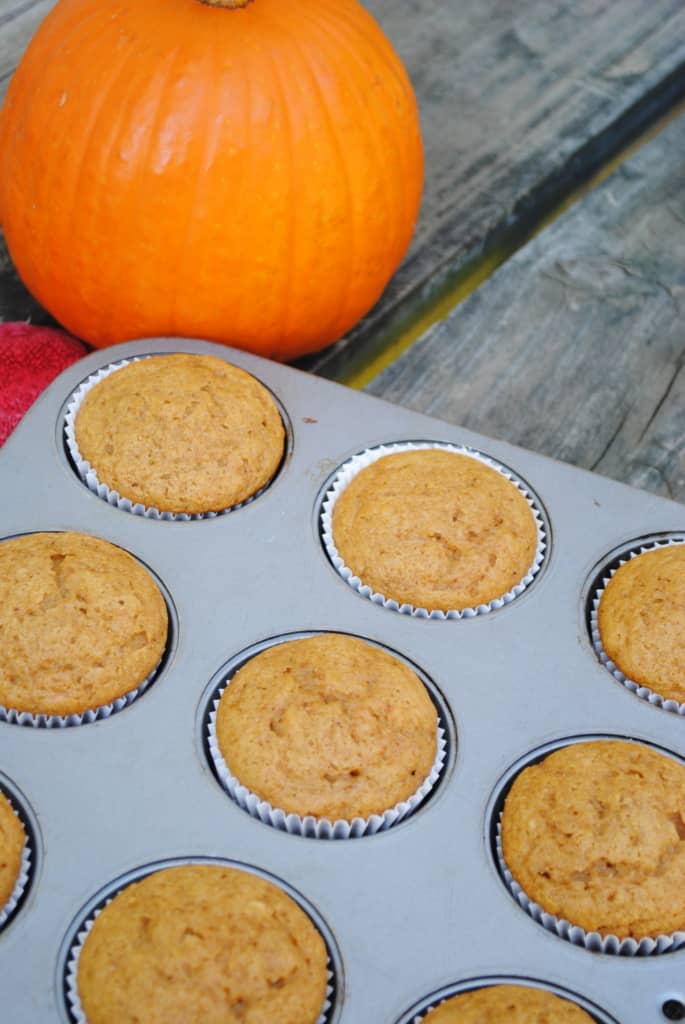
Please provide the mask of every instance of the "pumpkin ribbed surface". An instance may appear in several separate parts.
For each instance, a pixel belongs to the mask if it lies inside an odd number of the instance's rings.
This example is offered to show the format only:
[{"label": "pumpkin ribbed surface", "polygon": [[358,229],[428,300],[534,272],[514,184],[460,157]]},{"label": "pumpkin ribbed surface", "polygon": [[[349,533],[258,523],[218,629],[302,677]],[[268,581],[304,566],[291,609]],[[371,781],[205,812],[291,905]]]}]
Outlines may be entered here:
[{"label": "pumpkin ribbed surface", "polygon": [[0,210],[11,255],[28,288],[68,329],[99,346],[140,336],[181,335],[206,337],[283,359],[317,349],[345,332],[376,301],[407,247],[416,218],[422,181],[422,154],[415,97],[399,59],[371,16],[354,0],[255,0],[241,10],[220,9],[191,0],[136,0],[103,4],[98,0],[60,0],[38,29],[11,83],[0,125]]}]

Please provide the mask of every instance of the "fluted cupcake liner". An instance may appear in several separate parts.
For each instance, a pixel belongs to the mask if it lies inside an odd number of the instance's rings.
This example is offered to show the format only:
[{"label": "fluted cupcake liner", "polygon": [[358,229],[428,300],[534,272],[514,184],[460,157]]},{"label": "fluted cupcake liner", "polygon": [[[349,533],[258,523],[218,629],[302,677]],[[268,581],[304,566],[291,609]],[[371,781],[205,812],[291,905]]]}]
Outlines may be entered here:
[{"label": "fluted cupcake liner", "polygon": [[324,817],[303,816],[274,807],[243,785],[230,770],[219,748],[216,733],[216,721],[218,706],[226,686],[223,686],[214,700],[208,723],[208,744],[211,758],[222,786],[235,802],[244,810],[264,823],[287,833],[315,839],[347,839],[370,835],[385,831],[401,821],[414,811],[433,788],[440,776],[446,756],[445,730],[438,724],[437,733],[437,753],[431,770],[414,794],[379,815],[372,815],[367,818],[357,817],[351,820],[339,819],[333,822]]},{"label": "fluted cupcake liner", "polygon": [[648,543],[627,551],[625,555],[602,579],[601,586],[597,587],[593,593],[590,617],[590,626],[592,645],[601,663],[613,677],[639,698],[666,711],[685,716],[685,703],[680,703],[674,699],[667,698],[649,687],[632,680],[623,673],[604,650],[600,634],[598,620],[599,604],[609,582],[620,567],[639,555],[665,547],[685,544],[685,539],[678,534],[663,541]]},{"label": "fluted cupcake liner", "polygon": [[420,1024],[427,1016],[430,1012],[436,1009],[451,997],[445,997],[427,1007],[419,1014],[412,1018],[412,1024]]},{"label": "fluted cupcake liner", "polygon": [[[105,907],[109,905],[117,894],[113,895],[100,907],[95,910],[84,922],[77,932],[75,940],[68,955],[66,970],[66,992],[69,1011],[74,1024],[88,1024],[88,1020],[81,1004],[78,988],[78,967],[81,953],[86,940],[94,924],[96,919]],[[328,982],[323,1006],[316,1024],[327,1024],[329,1012],[332,1004],[334,974],[328,960]]]},{"label": "fluted cupcake liner", "polygon": [[[21,860],[19,872],[13,889],[6,903],[0,907],[0,930],[10,920],[20,901],[29,881],[32,865],[32,850],[29,836],[24,826],[25,840]],[[22,818],[15,806],[11,796],[4,789],[0,789],[16,815],[23,824]]]},{"label": "fluted cupcake liner", "polygon": [[[520,480],[510,471],[495,460],[471,448],[443,442],[399,442],[381,445],[353,456],[341,466],[325,494],[321,514],[321,533],[324,546],[330,560],[339,575],[361,596],[383,607],[412,617],[444,620],[470,618],[488,613],[510,603],[532,583],[543,562],[547,545],[546,532],[541,513],[533,498]],[[488,602],[472,607],[446,610],[421,608],[408,603],[400,603],[374,590],[353,573],[339,554],[333,538],[332,521],[333,511],[338,498],[360,471],[387,455],[409,451],[430,449],[444,450],[472,458],[497,471],[514,485],[526,499],[534,518],[537,535],[536,549],[533,561],[525,575],[512,589]]]},{"label": "fluted cupcake liner", "polygon": [[93,387],[109,376],[130,363],[138,362],[148,357],[142,356],[118,361],[98,370],[80,384],[68,403],[64,425],[66,443],[74,465],[79,476],[89,489],[102,500],[123,511],[136,515],[155,520],[187,522],[215,518],[246,506],[260,496],[270,485],[273,478],[257,491],[243,501],[218,511],[210,511],[202,513],[173,513],[135,502],[119,493],[100,480],[95,469],[81,454],[75,436],[75,420],[85,397]]},{"label": "fluted cupcake liner", "polygon": [[503,854],[501,834],[501,814],[497,825],[496,850],[498,865],[502,876],[509,890],[520,907],[526,911],[530,917],[549,931],[574,945],[582,947],[589,951],[628,957],[635,956],[651,956],[675,951],[685,946],[685,931],[678,931],[653,937],[647,936],[636,939],[629,937],[623,939],[612,934],[602,936],[599,932],[587,931],[581,927],[548,912],[525,893],[507,866]]},{"label": "fluted cupcake liner", "polygon": [[145,692],[155,677],[161,664],[161,660],[139,685],[107,704],[98,706],[81,712],[64,715],[39,713],[35,715],[29,712],[13,708],[8,708],[0,704],[0,720],[12,724],[36,728],[63,728],[82,725],[105,719],[129,706]]}]

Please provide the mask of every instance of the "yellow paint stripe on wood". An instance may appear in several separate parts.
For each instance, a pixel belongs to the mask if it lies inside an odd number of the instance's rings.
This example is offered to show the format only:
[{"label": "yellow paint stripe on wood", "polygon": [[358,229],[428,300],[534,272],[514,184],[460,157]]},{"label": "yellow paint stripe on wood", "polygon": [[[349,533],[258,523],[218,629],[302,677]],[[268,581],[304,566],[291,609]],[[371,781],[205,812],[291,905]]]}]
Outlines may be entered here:
[{"label": "yellow paint stripe on wood", "polygon": [[659,119],[641,135],[612,158],[584,184],[571,191],[568,196],[543,218],[530,237],[534,237],[591,191],[613,174],[627,160],[647,143],[657,136],[665,127],[685,112],[685,102],[681,102],[669,112]]},{"label": "yellow paint stripe on wood", "polygon": [[471,294],[512,254],[510,250],[502,248],[487,255],[451,289],[436,301],[432,307],[403,330],[398,333],[381,352],[372,357],[366,365],[342,379],[342,383],[356,389],[362,389],[383,370],[393,362],[416,341],[434,324],[444,319]]},{"label": "yellow paint stripe on wood", "polygon": [[569,193],[558,205],[543,217],[534,229],[523,234],[515,243],[493,249],[465,270],[463,275],[451,289],[437,299],[433,305],[397,333],[382,350],[370,358],[366,364],[341,379],[341,383],[360,390],[397,359],[432,326],[444,319],[484,283],[506,260],[612,174],[639,149],[661,132],[666,125],[685,112],[685,101],[658,120],[640,136],[611,159],[585,183]]}]

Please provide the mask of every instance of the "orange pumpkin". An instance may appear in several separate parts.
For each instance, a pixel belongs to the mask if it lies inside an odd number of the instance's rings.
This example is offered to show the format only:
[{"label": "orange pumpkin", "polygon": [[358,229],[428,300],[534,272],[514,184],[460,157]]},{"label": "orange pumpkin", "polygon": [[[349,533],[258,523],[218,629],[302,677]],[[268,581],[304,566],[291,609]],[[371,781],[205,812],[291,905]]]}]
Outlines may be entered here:
[{"label": "orange pumpkin", "polygon": [[354,0],[255,0],[234,10],[190,0],[60,0],[38,29],[11,83],[0,121],[0,213],[12,259],[30,292],[70,331],[97,346],[153,335],[205,337],[284,360],[320,348],[342,335],[375,303],[409,245],[420,202],[423,162],[416,101],[400,60],[372,17]]}]

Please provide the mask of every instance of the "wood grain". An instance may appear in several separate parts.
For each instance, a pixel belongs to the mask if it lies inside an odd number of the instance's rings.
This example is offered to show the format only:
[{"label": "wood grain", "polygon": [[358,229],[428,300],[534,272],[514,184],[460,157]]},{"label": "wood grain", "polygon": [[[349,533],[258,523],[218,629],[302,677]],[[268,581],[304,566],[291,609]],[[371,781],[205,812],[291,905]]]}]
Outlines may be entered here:
[{"label": "wood grain", "polygon": [[[629,139],[635,136],[685,90],[685,6],[678,0],[518,0],[364,0],[402,55],[414,84],[421,109],[427,168],[423,206],[412,249],[376,307],[348,337],[305,365],[317,372],[340,379],[452,286],[465,269],[491,251],[510,249],[525,231]],[[52,5],[52,0],[0,0],[0,97],[34,28]],[[45,319],[0,258],[0,318]]]},{"label": "wood grain", "polygon": [[499,249],[502,258],[567,194],[638,133],[685,90],[685,6],[680,2],[646,3],[642,0],[539,0],[510,3],[505,0],[411,0],[372,0],[369,4],[403,56],[415,86],[421,111],[426,153],[426,185],[420,220],[412,247],[378,305],[348,337],[305,365],[316,373],[345,380],[450,289],[470,267]]},{"label": "wood grain", "polygon": [[444,321],[432,329],[367,387],[370,393],[685,502],[685,282],[685,114],[677,118],[596,189],[524,247]]}]

